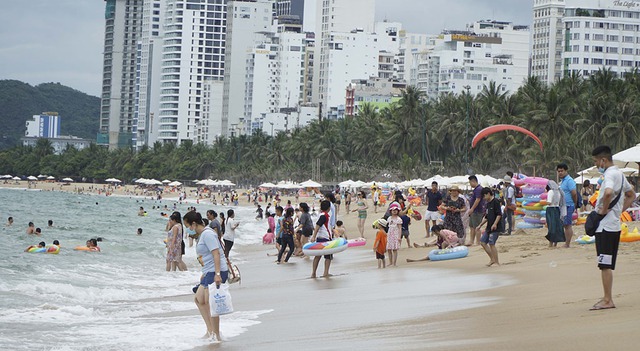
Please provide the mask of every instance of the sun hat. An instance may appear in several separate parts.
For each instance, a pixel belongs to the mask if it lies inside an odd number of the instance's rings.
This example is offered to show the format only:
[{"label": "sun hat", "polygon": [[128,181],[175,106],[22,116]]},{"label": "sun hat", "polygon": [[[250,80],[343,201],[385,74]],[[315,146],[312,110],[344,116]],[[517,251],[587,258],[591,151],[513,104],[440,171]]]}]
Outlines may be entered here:
[{"label": "sun hat", "polygon": [[511,176],[505,175],[503,179],[504,182],[506,183],[510,183],[512,182],[512,178],[510,177]]},{"label": "sun hat", "polygon": [[389,211],[391,211],[395,209],[400,211],[401,209],[401,207],[399,203],[397,202],[393,202],[389,207]]},{"label": "sun hat", "polygon": [[456,185],[454,185],[450,187],[449,190],[450,191],[455,191],[460,192],[460,188]]},{"label": "sun hat", "polygon": [[381,225],[383,227],[387,227],[388,223],[384,218],[383,218],[376,220],[376,222],[374,223]]}]

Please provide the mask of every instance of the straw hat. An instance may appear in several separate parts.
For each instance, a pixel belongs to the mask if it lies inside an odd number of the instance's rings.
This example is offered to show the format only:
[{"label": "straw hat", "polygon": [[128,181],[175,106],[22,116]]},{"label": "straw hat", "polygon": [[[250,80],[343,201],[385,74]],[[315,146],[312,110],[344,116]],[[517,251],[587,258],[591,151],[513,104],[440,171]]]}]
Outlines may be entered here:
[{"label": "straw hat", "polygon": [[450,187],[449,191],[458,191],[456,192],[460,193],[460,188],[456,185],[454,185]]},{"label": "straw hat", "polygon": [[510,183],[512,182],[512,178],[510,176],[506,175],[505,175],[503,179],[503,182],[506,183]]}]

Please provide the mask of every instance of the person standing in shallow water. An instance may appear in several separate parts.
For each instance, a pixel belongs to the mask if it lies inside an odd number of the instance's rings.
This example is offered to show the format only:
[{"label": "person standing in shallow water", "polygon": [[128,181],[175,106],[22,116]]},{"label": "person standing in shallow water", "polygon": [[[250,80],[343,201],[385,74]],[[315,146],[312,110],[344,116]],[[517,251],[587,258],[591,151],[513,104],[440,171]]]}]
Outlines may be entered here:
[{"label": "person standing in shallow water", "polygon": [[203,338],[218,342],[222,340],[220,332],[220,316],[212,317],[210,311],[209,288],[215,288],[226,282],[228,275],[228,269],[225,256],[219,240],[215,232],[210,228],[204,225],[201,215],[195,212],[188,212],[183,218],[185,225],[194,228],[200,239],[196,245],[196,252],[198,256],[202,258],[202,274],[200,280],[200,284],[195,289],[195,296],[194,300],[205,323],[207,331]]},{"label": "person standing in shallow water", "polygon": [[183,264],[182,257],[183,227],[179,212],[173,212],[169,219],[166,227],[167,229],[167,245],[166,268],[167,271],[175,271],[177,267],[181,271],[186,270],[186,265]]},{"label": "person standing in shallow water", "polygon": [[[320,205],[321,214],[316,223],[313,235],[312,234],[311,242],[326,242],[332,239],[330,224],[329,212],[331,208],[331,203],[327,200],[323,200]],[[323,277],[329,277],[329,269],[334,255],[324,255],[324,272]],[[321,256],[315,256],[313,260],[311,278],[316,278],[316,273]]]}]

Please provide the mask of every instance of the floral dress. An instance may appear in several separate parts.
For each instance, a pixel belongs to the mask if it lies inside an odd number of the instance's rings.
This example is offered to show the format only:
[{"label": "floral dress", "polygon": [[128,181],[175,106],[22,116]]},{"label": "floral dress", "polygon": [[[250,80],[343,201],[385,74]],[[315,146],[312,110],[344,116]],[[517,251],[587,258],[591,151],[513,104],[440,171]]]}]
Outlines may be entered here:
[{"label": "floral dress", "polygon": [[386,245],[387,250],[395,250],[399,249],[400,242],[399,242],[401,235],[401,231],[402,219],[399,217],[394,218],[393,216],[388,218],[388,234],[387,247]]},{"label": "floral dress", "polygon": [[[457,233],[458,238],[463,238],[465,233],[464,227],[462,219],[460,212],[447,211],[445,216],[443,225],[445,229],[453,231]],[[455,202],[456,203],[455,207],[461,209],[465,207],[465,202],[462,197],[459,196]],[[447,204],[454,201],[450,198],[447,198]]]},{"label": "floral dress", "polygon": [[166,260],[169,262],[178,262],[181,257],[181,245],[183,238],[181,225],[177,224],[178,228],[177,238],[173,238],[173,230],[172,232],[173,227],[168,231],[167,236],[167,256]]}]

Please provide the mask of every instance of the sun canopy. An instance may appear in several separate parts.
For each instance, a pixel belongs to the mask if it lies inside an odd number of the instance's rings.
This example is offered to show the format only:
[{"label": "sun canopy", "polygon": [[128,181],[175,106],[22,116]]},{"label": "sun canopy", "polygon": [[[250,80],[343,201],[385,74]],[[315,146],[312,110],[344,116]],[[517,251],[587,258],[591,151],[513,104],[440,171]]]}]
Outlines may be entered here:
[{"label": "sun canopy", "polygon": [[300,187],[309,188],[317,188],[322,187],[322,184],[321,184],[310,179],[306,181],[299,184]]}]

